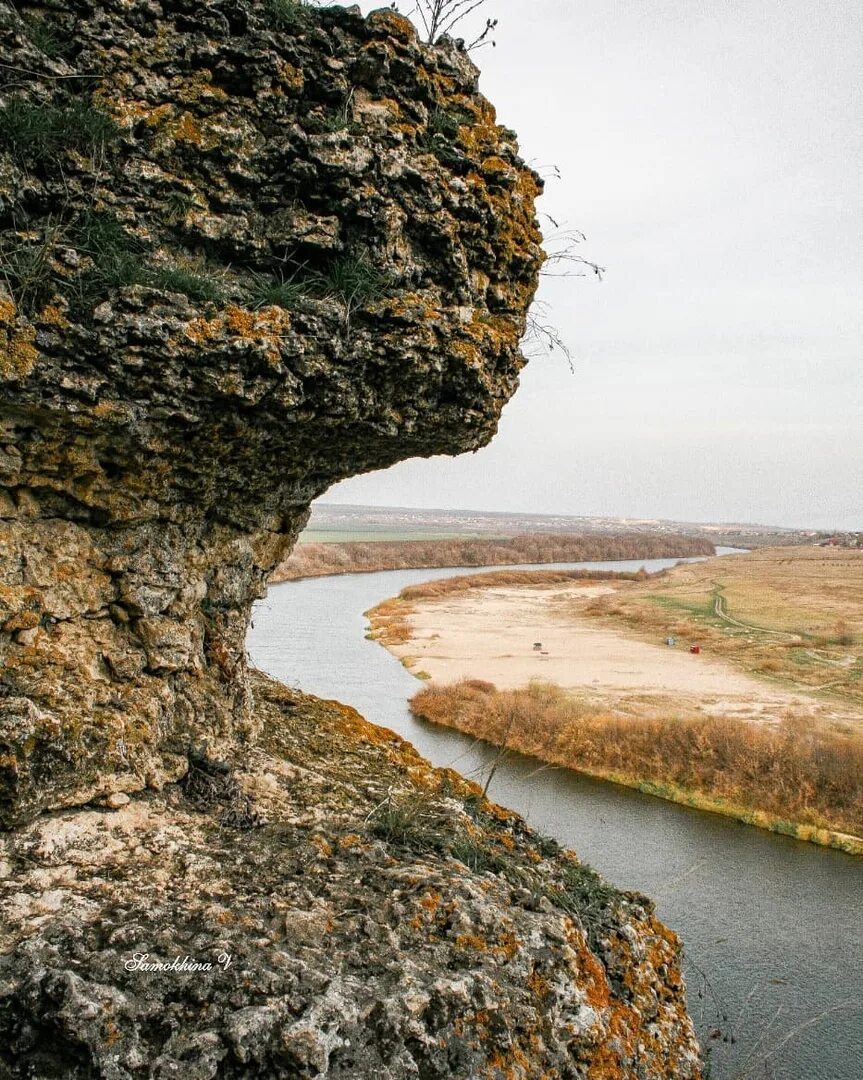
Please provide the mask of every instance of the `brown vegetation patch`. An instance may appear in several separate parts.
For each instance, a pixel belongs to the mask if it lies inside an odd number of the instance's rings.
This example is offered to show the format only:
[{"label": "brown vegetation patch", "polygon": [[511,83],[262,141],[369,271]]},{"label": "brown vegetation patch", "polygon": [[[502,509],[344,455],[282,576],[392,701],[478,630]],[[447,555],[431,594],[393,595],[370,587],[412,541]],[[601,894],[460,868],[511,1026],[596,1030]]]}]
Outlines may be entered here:
[{"label": "brown vegetation patch", "polygon": [[562,535],[526,534],[504,539],[479,539],[473,538],[430,540],[347,542],[316,544],[298,544],[288,559],[277,568],[270,580],[278,582],[308,577],[399,569],[520,564],[634,559],[679,558],[714,554],[713,544],[706,540],[689,536],[630,534],[613,535]]},{"label": "brown vegetation patch", "polygon": [[[399,597],[402,601],[414,601],[440,598],[482,589],[497,587],[538,587],[590,580],[644,581],[650,576],[643,570],[628,572],[573,569],[569,570],[504,570],[472,575],[464,575],[408,586],[401,590]],[[379,605],[376,611],[385,605]]]},{"label": "brown vegetation patch", "polygon": [[680,788],[794,822],[863,836],[863,739],[858,735],[811,728],[805,721],[790,717],[776,727],[757,725],[727,717],[679,717],[637,719],[610,714],[551,684],[536,682],[523,689],[498,691],[481,680],[464,680],[450,685],[425,687],[411,701],[411,711],[417,716],[538,757],[546,761],[593,774],[612,774]]}]

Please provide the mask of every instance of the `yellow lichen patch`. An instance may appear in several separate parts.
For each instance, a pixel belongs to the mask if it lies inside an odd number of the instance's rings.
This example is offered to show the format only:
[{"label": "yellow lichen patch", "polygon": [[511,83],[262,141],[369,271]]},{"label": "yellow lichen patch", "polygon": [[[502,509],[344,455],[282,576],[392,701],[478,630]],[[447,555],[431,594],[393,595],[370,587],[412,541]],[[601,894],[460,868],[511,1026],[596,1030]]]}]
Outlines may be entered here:
[{"label": "yellow lichen patch", "polygon": [[404,16],[390,9],[382,9],[373,12],[367,19],[368,25],[376,29],[381,29],[397,39],[408,42],[415,40],[417,36],[417,32],[412,22]]},{"label": "yellow lichen patch", "polygon": [[148,102],[120,97],[108,87],[103,87],[95,92],[94,98],[121,127],[132,126],[139,121],[144,121],[149,127],[154,128],[158,126],[174,113],[174,107],[168,104],[153,106]]},{"label": "yellow lichen patch", "polygon": [[476,158],[482,160],[486,159],[491,160],[495,155],[495,151],[499,148],[504,130],[495,123],[493,118],[482,116],[475,124],[465,124],[459,127],[458,140],[463,149]]},{"label": "yellow lichen patch", "polygon": [[482,172],[486,174],[507,173],[515,173],[513,167],[499,156],[491,155],[483,160],[480,167]]},{"label": "yellow lichen patch", "polygon": [[372,100],[376,106],[380,106],[385,108],[393,118],[400,118],[402,114],[402,108],[398,101],[392,98],[376,98]]},{"label": "yellow lichen patch", "polygon": [[485,352],[497,353],[503,349],[511,348],[516,346],[520,336],[518,327],[514,319],[506,316],[500,316],[487,313],[475,313],[473,319],[465,328],[465,333],[478,343]]},{"label": "yellow lichen patch", "polygon": [[333,853],[332,845],[322,836],[315,834],[310,838],[310,842],[316,847],[324,858],[330,858]]},{"label": "yellow lichen patch", "polygon": [[441,894],[433,890],[430,890],[423,895],[420,901],[420,905],[433,916],[435,914],[442,900]]},{"label": "yellow lichen patch", "polygon": [[261,343],[265,346],[265,353],[270,363],[279,364],[281,356],[280,348],[283,335],[290,326],[291,321],[289,313],[277,306],[265,307],[253,313],[247,310],[231,305],[227,310],[227,327],[241,337]]},{"label": "yellow lichen patch", "polygon": [[166,131],[178,141],[188,142],[197,146],[202,146],[204,142],[204,136],[199,122],[190,112],[184,111],[175,123],[166,125]]},{"label": "yellow lichen patch", "polygon": [[534,969],[528,977],[527,982],[527,986],[531,993],[541,1001],[543,1001],[550,995],[551,991],[549,980]]},{"label": "yellow lichen patch", "polygon": [[466,951],[484,952],[488,952],[488,946],[484,940],[477,935],[473,934],[465,934],[457,936],[455,943],[457,947]]},{"label": "yellow lichen patch", "polygon": [[105,1047],[110,1047],[122,1039],[122,1033],[116,1024],[111,1020],[107,1020],[102,1027],[102,1042]]},{"label": "yellow lichen patch", "polygon": [[279,65],[278,71],[280,79],[283,85],[289,89],[297,93],[301,93],[305,86],[305,78],[303,72],[298,68],[288,62],[284,62]]},{"label": "yellow lichen patch", "polygon": [[191,321],[185,328],[185,335],[196,344],[202,345],[217,338],[225,325],[224,315],[217,315],[212,318],[198,317]]},{"label": "yellow lichen patch", "polygon": [[418,912],[411,918],[410,925],[415,930],[421,930],[433,923],[442,900],[441,894],[429,888],[419,900],[419,905],[422,910]]},{"label": "yellow lichen patch", "polygon": [[30,325],[21,329],[8,331],[0,329],[0,378],[8,380],[23,381],[31,372],[38,358],[38,351],[33,343],[35,339],[35,329]]},{"label": "yellow lichen patch", "polygon": [[268,361],[275,366],[281,361],[280,349],[283,335],[291,324],[290,314],[283,309],[273,305],[254,312],[230,303],[225,310],[210,318],[201,316],[187,324],[184,331],[187,337],[197,344],[202,345],[212,342],[222,336],[253,343],[261,347]]},{"label": "yellow lichen patch", "polygon": [[457,358],[469,367],[478,368],[482,366],[483,358],[481,351],[474,345],[465,341],[454,341],[450,346],[449,350],[452,355]]},{"label": "yellow lichen patch", "polygon": [[185,103],[205,102],[215,102],[222,103],[228,100],[228,93],[212,84],[212,72],[207,69],[200,69],[190,78],[183,79],[176,92],[177,99]]},{"label": "yellow lichen patch", "polygon": [[100,418],[107,418],[111,416],[124,413],[124,409],[116,402],[106,400],[98,402],[93,407],[92,411],[94,415]]},{"label": "yellow lichen patch", "polygon": [[523,943],[510,932],[503,932],[499,937],[497,942],[493,947],[493,951],[503,960],[508,961],[514,958]]},{"label": "yellow lichen patch", "polygon": [[567,935],[576,952],[581,979],[581,983],[586,992],[587,1003],[597,1009],[602,1009],[608,1006],[610,999],[610,990],[608,981],[605,971],[597,958],[585,945],[582,931],[574,931],[574,924],[570,924],[572,932]]},{"label": "yellow lichen patch", "polygon": [[488,1076],[494,1080],[542,1080],[542,1077],[554,1074],[537,1074],[530,1059],[518,1045],[514,1044],[505,1052],[495,1051],[488,1060]]},{"label": "yellow lichen patch", "polygon": [[48,304],[41,311],[37,317],[37,321],[42,324],[56,327],[62,329],[68,328],[70,324],[57,306]]},{"label": "yellow lichen patch", "polygon": [[338,845],[341,850],[351,850],[360,847],[366,846],[362,837],[356,833],[352,833],[341,836],[338,840]]}]

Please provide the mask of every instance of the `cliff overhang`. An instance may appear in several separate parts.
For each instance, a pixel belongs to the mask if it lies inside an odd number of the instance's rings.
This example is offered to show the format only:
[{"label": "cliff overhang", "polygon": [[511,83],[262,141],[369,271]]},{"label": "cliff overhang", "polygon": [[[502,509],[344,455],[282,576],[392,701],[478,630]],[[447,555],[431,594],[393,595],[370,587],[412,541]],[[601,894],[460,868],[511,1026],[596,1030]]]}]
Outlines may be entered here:
[{"label": "cliff overhang", "polygon": [[0,1026],[0,1072],[11,1077],[417,1077],[698,1077],[698,1054],[680,977],[680,946],[642,897],[620,894],[455,775],[435,772],[401,741],[339,706],[306,698],[248,672],[244,641],[252,604],[304,525],[311,501],[336,480],[411,457],[473,450],[490,440],[524,361],[518,349],[543,256],[533,203],[541,185],[477,88],[477,69],[453,41],[421,46],[410,23],[389,9],[371,15],[280,0],[75,0],[65,5],[0,5]]},{"label": "cliff overhang", "polygon": [[5,84],[0,92],[0,664],[0,824],[183,775],[190,744],[224,753],[254,737],[256,725],[245,675],[244,638],[252,604],[302,528],[310,502],[337,480],[409,457],[470,451],[489,441],[523,363],[519,348],[542,257],[533,201],[541,186],[477,87],[477,69],[456,45],[422,46],[409,21],[386,9],[365,19],[354,9],[253,2],[76,2],[63,8],[0,9]]}]

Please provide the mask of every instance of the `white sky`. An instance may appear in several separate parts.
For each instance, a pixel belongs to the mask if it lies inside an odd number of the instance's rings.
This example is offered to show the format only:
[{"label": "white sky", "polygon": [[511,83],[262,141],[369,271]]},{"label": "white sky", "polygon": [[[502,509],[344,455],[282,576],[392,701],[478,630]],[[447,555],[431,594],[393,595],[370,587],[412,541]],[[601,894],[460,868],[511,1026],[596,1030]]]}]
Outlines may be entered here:
[{"label": "white sky", "polygon": [[409,462],[339,484],[324,497],[327,502],[770,523],[814,527],[863,528],[863,88],[863,7],[851,0],[487,0],[488,14],[500,16],[496,47],[477,52],[483,92],[497,105],[500,122],[518,130],[523,156],[547,176],[556,165],[563,179],[550,181],[538,209],[588,234],[582,253],[608,268],[605,278],[545,279],[540,294],[576,361],[574,376],[561,355],[534,358],[491,446],[474,455]]}]

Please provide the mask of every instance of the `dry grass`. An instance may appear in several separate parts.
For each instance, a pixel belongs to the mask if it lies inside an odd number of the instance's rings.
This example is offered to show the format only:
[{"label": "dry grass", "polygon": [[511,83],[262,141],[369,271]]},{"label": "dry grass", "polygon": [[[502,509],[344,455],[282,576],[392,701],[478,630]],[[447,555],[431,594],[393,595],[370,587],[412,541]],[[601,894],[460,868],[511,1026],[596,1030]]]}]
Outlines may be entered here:
[{"label": "dry grass", "polygon": [[385,646],[404,644],[412,638],[412,629],[407,617],[415,610],[410,604],[399,598],[394,598],[383,602],[364,614],[370,622],[370,631],[368,636]]},{"label": "dry grass", "polygon": [[768,815],[776,819],[863,836],[863,739],[859,735],[811,728],[805,721],[791,717],[774,727],[719,717],[637,719],[610,714],[549,683],[534,683],[523,689],[502,692],[482,680],[463,680],[447,686],[428,686],[413,697],[410,710],[417,716],[560,765],[598,775],[612,774],[658,786],[668,785]]},{"label": "dry grass", "polygon": [[276,569],[271,580],[277,582],[324,575],[403,569],[588,561],[632,559],[673,558],[714,554],[711,542],[699,538],[671,535],[655,536],[640,534],[596,535],[562,535],[526,534],[503,540],[474,538],[400,541],[370,541],[317,544],[298,544],[289,558]]},{"label": "dry grass", "polygon": [[613,596],[596,597],[587,602],[572,601],[571,615],[588,615],[633,632],[646,640],[661,641],[667,636],[700,642],[708,653],[731,661],[750,672],[805,691],[821,690],[855,705],[863,704],[863,552],[828,548],[775,548],[678,567],[647,582],[620,586]]},{"label": "dry grass", "polygon": [[413,601],[442,598],[475,590],[497,587],[522,587],[555,585],[587,580],[599,580],[640,581],[647,580],[650,575],[643,571],[632,572],[577,570],[503,570],[436,580],[404,588],[399,595],[402,600]]}]

